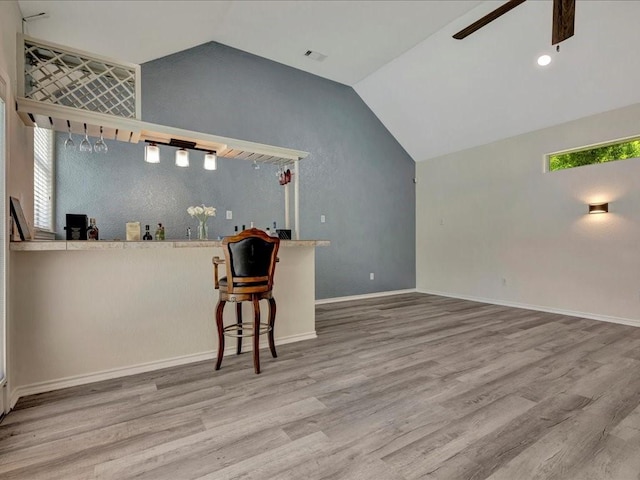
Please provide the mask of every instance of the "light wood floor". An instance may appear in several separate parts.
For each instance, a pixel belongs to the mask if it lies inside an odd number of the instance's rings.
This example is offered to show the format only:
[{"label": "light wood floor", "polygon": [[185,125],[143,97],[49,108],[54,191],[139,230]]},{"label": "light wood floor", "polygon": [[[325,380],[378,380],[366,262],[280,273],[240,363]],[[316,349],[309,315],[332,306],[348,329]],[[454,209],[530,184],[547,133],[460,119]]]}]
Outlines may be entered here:
[{"label": "light wood floor", "polygon": [[0,426],[0,479],[15,479],[212,479],[301,480],[324,479],[404,480],[413,479],[533,479],[628,480],[640,478],[640,328],[420,294],[408,294],[379,299],[317,306],[318,339],[278,347],[279,359],[272,359],[264,349],[261,375],[254,375],[250,354],[225,358],[220,372],[214,372],[211,361],[23,398]]}]

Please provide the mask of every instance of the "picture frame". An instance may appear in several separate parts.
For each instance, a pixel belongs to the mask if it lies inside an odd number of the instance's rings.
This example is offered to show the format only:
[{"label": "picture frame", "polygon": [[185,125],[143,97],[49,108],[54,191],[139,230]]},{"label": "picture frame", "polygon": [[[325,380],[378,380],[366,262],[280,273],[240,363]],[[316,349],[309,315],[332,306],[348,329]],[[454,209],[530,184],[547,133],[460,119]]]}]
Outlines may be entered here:
[{"label": "picture frame", "polygon": [[31,240],[31,235],[29,225],[24,214],[19,200],[14,197],[10,197],[10,211],[11,215],[14,219],[21,240]]}]

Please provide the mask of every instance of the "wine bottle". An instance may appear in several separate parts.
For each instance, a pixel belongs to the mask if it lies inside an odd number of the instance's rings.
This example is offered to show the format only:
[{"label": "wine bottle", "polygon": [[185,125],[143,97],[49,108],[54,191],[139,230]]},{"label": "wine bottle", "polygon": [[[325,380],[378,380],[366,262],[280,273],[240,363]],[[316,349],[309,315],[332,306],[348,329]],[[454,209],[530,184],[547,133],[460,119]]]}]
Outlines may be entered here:
[{"label": "wine bottle", "polygon": [[151,234],[150,235],[149,227],[150,229],[149,225],[145,225],[145,233],[142,240],[147,241],[153,240],[153,238]]},{"label": "wine bottle", "polygon": [[158,223],[158,226],[156,230],[155,235],[156,241],[160,241],[164,240],[164,228],[162,225],[162,223]]},{"label": "wine bottle", "polygon": [[95,218],[90,218],[90,224],[87,230],[87,239],[90,240],[95,240],[95,241],[99,240],[99,230],[97,226],[96,227],[96,222]]}]

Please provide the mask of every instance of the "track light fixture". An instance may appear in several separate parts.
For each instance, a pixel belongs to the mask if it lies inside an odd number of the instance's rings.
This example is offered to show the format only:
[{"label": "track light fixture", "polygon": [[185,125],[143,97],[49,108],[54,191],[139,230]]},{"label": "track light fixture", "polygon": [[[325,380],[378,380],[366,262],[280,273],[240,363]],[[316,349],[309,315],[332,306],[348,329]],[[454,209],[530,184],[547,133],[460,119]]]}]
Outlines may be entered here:
[{"label": "track light fixture", "polygon": [[145,140],[147,144],[145,147],[145,161],[149,163],[160,163],[160,150],[158,145],[164,145],[179,148],[175,153],[175,164],[179,167],[189,167],[189,150],[194,150],[207,152],[204,156],[204,169],[209,170],[217,170],[217,156],[214,150],[198,148],[194,142],[176,139],[171,139],[170,142],[164,142]]}]

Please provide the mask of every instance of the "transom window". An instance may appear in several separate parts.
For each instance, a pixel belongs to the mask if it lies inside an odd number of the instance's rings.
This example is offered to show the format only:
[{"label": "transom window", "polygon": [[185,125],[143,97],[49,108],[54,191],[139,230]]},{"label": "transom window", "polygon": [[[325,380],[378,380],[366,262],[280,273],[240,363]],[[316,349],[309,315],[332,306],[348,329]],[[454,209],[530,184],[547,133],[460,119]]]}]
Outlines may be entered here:
[{"label": "transom window", "polygon": [[640,138],[626,140],[594,146],[573,151],[555,154],[549,154],[548,159],[549,171],[554,171],[583,166],[610,162],[614,161],[640,157]]}]

